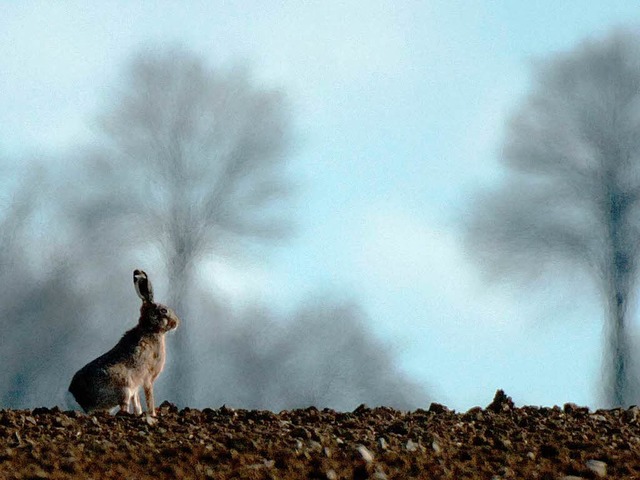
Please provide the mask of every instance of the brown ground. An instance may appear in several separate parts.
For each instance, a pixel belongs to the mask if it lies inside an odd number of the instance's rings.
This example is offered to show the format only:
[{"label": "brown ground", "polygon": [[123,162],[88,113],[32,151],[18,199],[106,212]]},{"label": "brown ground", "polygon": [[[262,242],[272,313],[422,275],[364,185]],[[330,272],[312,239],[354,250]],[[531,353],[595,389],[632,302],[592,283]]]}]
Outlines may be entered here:
[{"label": "brown ground", "polygon": [[160,407],[157,423],[151,424],[143,417],[128,415],[85,415],[78,412],[63,412],[56,408],[27,411],[0,411],[0,479],[60,479],[65,478],[112,479],[208,478],[217,479],[440,479],[503,479],[520,478],[557,479],[596,478],[621,479],[640,478],[640,409],[593,411],[568,404],[561,408],[514,407],[510,399],[499,392],[487,409],[476,408],[464,413],[455,413],[438,404],[432,404],[429,409],[406,413],[387,408],[359,408],[349,414],[312,408],[281,412],[234,410],[228,408],[179,411],[167,402]]}]

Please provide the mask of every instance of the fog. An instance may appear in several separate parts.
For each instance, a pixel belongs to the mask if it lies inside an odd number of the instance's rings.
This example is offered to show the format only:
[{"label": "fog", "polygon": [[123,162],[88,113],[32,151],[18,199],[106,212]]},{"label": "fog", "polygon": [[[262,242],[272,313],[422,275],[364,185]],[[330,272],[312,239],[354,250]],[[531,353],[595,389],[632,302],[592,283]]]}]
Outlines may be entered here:
[{"label": "fog", "polygon": [[168,364],[158,383],[157,398],[192,407],[228,405],[247,408],[280,409],[313,405],[348,410],[362,403],[410,409],[426,403],[426,391],[407,378],[396,365],[392,349],[368,330],[366,314],[355,301],[314,294],[289,313],[255,302],[235,307],[216,286],[214,270],[203,274],[202,263],[212,258],[232,264],[241,257],[257,263],[274,247],[295,235],[295,226],[288,215],[296,181],[286,169],[293,121],[283,92],[256,84],[248,67],[210,68],[196,53],[173,47],[133,56],[123,73],[123,78],[107,111],[96,113],[97,134],[67,157],[23,161],[22,168],[7,176],[7,200],[1,211],[0,261],[3,289],[0,299],[2,326],[0,393],[2,407],[23,408],[57,404],[67,408],[78,408],[65,391],[75,370],[112,347],[126,330],[137,324],[138,306],[130,276],[133,268],[143,268],[158,287],[157,299],[172,306],[183,320],[180,328],[168,338]]},{"label": "fog", "polygon": [[184,323],[168,336],[168,363],[157,384],[157,400],[192,406],[233,405],[276,409],[316,402],[347,410],[361,403],[388,403],[408,409],[434,400],[460,410],[489,403],[496,389],[504,389],[517,403],[547,405],[575,402],[596,407],[637,402],[637,244],[637,48],[628,31],[611,28],[639,19],[637,5],[629,0],[589,7],[571,1],[559,11],[553,1],[470,4],[466,2],[286,2],[268,6],[222,2],[92,4],[34,1],[5,3],[0,14],[0,215],[1,339],[0,406],[74,405],[65,392],[74,371],[112,347],[137,320],[140,303],[131,283],[132,269],[144,268],[154,284],[157,300],[176,309]]},{"label": "fog", "polygon": [[638,396],[637,375],[632,366],[635,357],[630,338],[630,321],[633,314],[637,288],[640,184],[638,180],[640,149],[637,133],[640,119],[640,36],[631,30],[615,30],[605,37],[585,41],[573,49],[537,63],[531,92],[512,116],[505,137],[502,159],[507,171],[507,179],[495,190],[478,194],[467,239],[469,247],[488,271],[497,276],[528,276],[530,280],[537,280],[554,270],[571,269],[589,273],[600,293],[606,321],[604,398],[607,406],[626,406],[634,403]]}]

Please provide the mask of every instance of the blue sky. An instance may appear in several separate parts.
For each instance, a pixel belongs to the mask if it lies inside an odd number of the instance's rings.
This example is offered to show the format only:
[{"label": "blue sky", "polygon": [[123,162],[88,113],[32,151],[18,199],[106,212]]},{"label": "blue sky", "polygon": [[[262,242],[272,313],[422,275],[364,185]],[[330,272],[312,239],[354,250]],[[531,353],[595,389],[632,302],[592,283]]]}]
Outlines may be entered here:
[{"label": "blue sky", "polygon": [[248,61],[261,81],[287,91],[294,109],[298,141],[291,162],[291,173],[301,186],[294,212],[299,224],[299,235],[263,260],[228,265],[212,259],[207,270],[238,307],[265,300],[286,311],[308,296],[326,292],[360,301],[371,320],[371,328],[395,350],[402,368],[431,391],[434,399],[460,410],[489,403],[496,388],[504,388],[518,404],[561,404],[568,401],[596,406],[600,361],[602,315],[596,292],[582,272],[565,271],[562,275],[549,275],[537,289],[486,282],[460,247],[461,224],[474,191],[500,180],[498,156],[504,121],[527,89],[531,61],[571,48],[586,37],[601,35],[614,26],[638,24],[640,9],[636,1],[583,2],[457,1],[194,2],[0,2],[0,154],[4,159],[25,158],[34,153],[66,154],[91,137],[91,121],[100,107],[106,105],[122,67],[133,52],[156,45],[180,43],[203,55],[213,64]]}]

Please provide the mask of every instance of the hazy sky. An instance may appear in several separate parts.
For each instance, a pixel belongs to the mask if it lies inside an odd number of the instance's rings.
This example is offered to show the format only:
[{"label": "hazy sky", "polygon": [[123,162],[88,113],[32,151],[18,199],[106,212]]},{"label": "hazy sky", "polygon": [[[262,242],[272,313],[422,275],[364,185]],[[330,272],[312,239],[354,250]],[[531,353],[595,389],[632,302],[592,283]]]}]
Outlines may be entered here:
[{"label": "hazy sky", "polygon": [[297,147],[291,158],[291,174],[301,185],[295,209],[300,234],[261,263],[228,266],[213,261],[207,271],[240,307],[254,301],[269,301],[285,311],[310,294],[327,292],[359,300],[370,317],[374,331],[394,348],[404,370],[428,387],[435,399],[459,410],[489,403],[496,388],[503,388],[519,404],[561,404],[568,401],[596,406],[600,362],[602,313],[592,285],[579,271],[549,276],[539,290],[486,282],[461,249],[460,226],[474,191],[499,180],[498,156],[504,120],[526,91],[531,61],[574,47],[581,39],[640,21],[638,1],[582,2],[584,1],[440,1],[307,1],[63,2],[0,1],[0,155],[1,159],[23,159],[34,153],[66,155],[91,137],[91,122],[98,110],[106,104],[123,66],[133,52],[160,45],[182,43],[216,64],[248,62],[267,85],[282,87],[289,95],[297,122]]}]

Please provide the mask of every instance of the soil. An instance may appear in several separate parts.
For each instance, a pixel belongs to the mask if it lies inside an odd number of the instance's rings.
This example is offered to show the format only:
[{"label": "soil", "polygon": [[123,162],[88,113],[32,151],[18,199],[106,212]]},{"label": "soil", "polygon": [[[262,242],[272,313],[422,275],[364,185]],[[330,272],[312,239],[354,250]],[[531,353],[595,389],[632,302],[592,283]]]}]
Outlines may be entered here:
[{"label": "soil", "polygon": [[159,408],[156,422],[144,416],[99,414],[87,415],[79,412],[40,408],[30,411],[0,410],[0,479],[161,479],[165,478],[208,479],[456,479],[617,479],[640,478],[640,412],[638,408],[593,411],[567,403],[563,408],[517,407],[502,391],[498,391],[493,402],[484,409],[477,407],[461,414],[435,403],[427,410],[404,412],[384,407],[370,408],[363,405],[352,412],[340,412],[312,407],[277,413],[226,408],[197,410],[187,408],[180,410],[165,401]]}]

